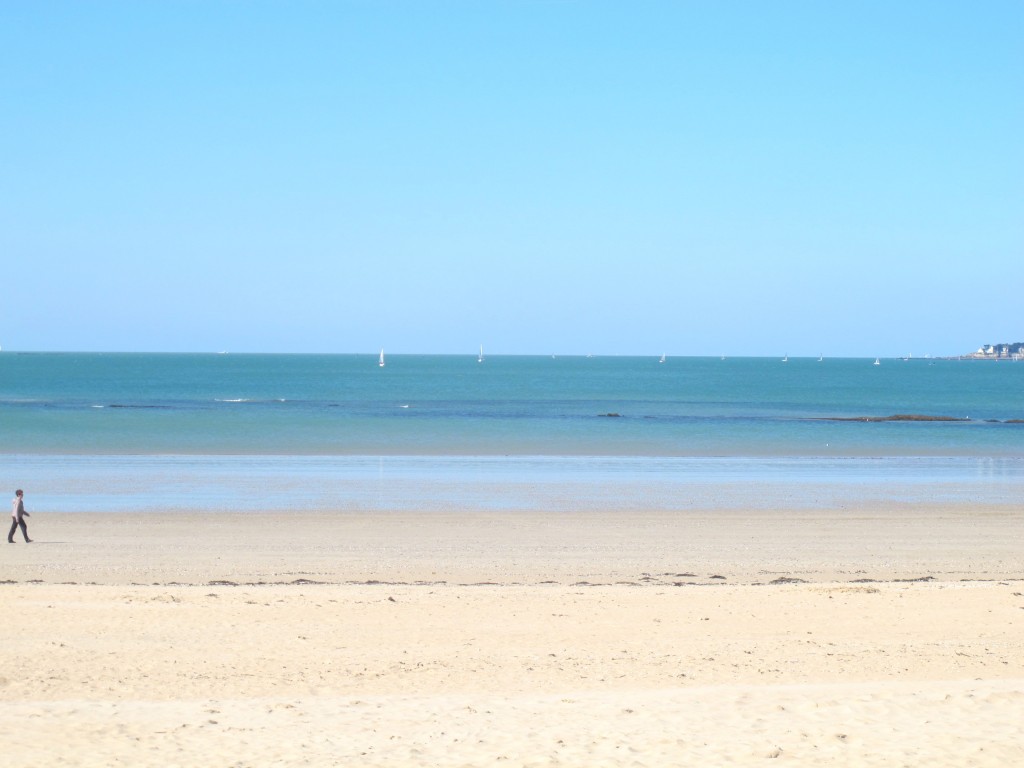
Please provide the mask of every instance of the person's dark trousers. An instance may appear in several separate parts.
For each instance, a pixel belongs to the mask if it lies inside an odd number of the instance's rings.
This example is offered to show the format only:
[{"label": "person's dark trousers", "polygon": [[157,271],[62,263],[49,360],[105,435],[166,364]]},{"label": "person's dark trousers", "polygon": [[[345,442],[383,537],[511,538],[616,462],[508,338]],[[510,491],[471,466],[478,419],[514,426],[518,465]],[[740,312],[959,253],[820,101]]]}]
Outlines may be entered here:
[{"label": "person's dark trousers", "polygon": [[30,541],[27,532],[27,526],[24,520],[19,521],[15,519],[12,523],[8,537],[9,543],[14,543],[13,538],[18,527],[20,524],[23,536],[26,542]]}]

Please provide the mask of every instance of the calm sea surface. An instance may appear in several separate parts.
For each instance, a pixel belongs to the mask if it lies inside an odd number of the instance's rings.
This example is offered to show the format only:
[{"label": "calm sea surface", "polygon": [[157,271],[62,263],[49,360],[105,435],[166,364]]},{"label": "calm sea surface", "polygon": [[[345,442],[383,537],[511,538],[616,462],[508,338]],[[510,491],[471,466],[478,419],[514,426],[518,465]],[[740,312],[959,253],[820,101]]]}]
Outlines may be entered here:
[{"label": "calm sea surface", "polygon": [[[563,357],[390,356],[381,368],[375,355],[3,354],[0,360],[0,482],[25,488],[37,508],[60,510],[179,509],[464,509],[673,508],[755,506],[780,502],[842,505],[849,495],[911,501],[933,499],[1008,502],[1024,493],[1024,424],[1009,423],[1024,418],[1024,363],[932,360],[792,359],[711,358]],[[911,413],[968,420],[951,422],[872,422],[835,420]]]}]

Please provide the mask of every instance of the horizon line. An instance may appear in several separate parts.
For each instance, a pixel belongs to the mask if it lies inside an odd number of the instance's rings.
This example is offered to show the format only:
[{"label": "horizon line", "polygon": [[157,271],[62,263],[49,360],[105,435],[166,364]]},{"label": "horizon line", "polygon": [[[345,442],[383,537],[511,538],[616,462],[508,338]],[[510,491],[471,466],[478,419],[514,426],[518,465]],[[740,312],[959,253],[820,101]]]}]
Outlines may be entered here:
[{"label": "horizon line", "polygon": [[[625,358],[706,359],[775,359],[782,360],[873,359],[909,360],[916,359],[974,359],[975,352],[933,355],[893,354],[838,354],[834,355],[816,354],[701,354],[657,352],[593,353],[510,352],[486,353],[484,360],[491,357],[590,358]],[[381,348],[370,350],[348,351],[279,351],[263,350],[259,351],[201,350],[63,350],[41,349],[32,350],[12,349],[0,350],[0,355],[70,354],[179,355],[242,356],[270,355],[319,356],[379,356]],[[478,357],[478,352],[415,352],[403,351],[389,352],[384,348],[387,356],[399,357],[432,356],[439,357]]]}]

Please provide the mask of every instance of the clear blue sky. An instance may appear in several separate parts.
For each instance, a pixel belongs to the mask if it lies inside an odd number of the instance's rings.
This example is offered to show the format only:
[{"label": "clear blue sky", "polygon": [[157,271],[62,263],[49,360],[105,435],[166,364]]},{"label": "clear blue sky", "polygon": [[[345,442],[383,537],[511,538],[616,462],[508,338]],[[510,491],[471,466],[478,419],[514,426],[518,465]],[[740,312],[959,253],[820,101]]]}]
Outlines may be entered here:
[{"label": "clear blue sky", "polygon": [[986,342],[1024,341],[1024,2],[1002,2],[517,2],[454,0],[395,2],[40,2],[0,5],[0,344],[6,350],[65,350],[415,352],[559,353],[703,355],[874,355],[958,353]]}]

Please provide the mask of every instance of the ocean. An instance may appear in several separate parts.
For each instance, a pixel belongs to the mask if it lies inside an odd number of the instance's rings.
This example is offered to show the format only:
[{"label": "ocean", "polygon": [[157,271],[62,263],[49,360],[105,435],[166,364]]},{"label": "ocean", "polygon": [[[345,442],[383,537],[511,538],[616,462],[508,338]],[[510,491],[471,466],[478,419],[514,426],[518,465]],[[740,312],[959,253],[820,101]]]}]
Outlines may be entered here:
[{"label": "ocean", "polygon": [[[931,359],[848,359],[710,358],[499,356],[389,355],[381,368],[376,355],[15,353],[0,354],[0,482],[25,489],[35,508],[59,511],[196,510],[357,510],[674,509],[817,505],[841,506],[854,497],[906,503],[934,501],[1012,503],[1024,492],[1024,422],[1024,371],[1020,363]],[[950,421],[879,420],[896,415],[939,417]]]}]

